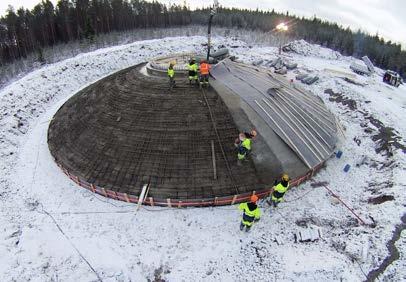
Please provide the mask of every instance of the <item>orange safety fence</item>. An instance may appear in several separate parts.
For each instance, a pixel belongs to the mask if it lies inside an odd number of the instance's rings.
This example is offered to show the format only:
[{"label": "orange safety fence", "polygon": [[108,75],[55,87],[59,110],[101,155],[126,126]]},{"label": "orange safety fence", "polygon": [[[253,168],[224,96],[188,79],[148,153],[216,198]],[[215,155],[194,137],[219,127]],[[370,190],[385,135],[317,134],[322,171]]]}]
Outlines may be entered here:
[{"label": "orange safety fence", "polygon": [[[201,199],[188,199],[184,200],[176,199],[161,199],[150,197],[146,197],[142,204],[153,206],[178,207],[178,208],[185,207],[197,207],[214,206],[231,205],[243,202],[247,202],[253,194],[257,195],[260,198],[265,198],[271,193],[272,187],[258,191],[254,191],[230,196]],[[110,198],[131,203],[138,203],[139,197],[130,194],[118,192],[103,188],[88,182],[71,173],[59,163],[56,162],[62,171],[73,181],[80,186],[94,193]],[[292,187],[297,186],[309,179],[324,165],[324,161],[310,170],[304,175],[296,178],[290,181],[290,186]]]}]

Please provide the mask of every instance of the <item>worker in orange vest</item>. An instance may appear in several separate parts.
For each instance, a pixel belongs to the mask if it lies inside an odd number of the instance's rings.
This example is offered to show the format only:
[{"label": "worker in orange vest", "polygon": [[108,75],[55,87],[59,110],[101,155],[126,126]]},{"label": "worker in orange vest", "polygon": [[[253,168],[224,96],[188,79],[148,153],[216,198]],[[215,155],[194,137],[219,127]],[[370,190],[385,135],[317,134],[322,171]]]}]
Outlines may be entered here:
[{"label": "worker in orange vest", "polygon": [[209,76],[210,66],[207,62],[207,61],[203,59],[200,63],[200,86],[204,85],[202,84],[208,85],[209,83]]}]

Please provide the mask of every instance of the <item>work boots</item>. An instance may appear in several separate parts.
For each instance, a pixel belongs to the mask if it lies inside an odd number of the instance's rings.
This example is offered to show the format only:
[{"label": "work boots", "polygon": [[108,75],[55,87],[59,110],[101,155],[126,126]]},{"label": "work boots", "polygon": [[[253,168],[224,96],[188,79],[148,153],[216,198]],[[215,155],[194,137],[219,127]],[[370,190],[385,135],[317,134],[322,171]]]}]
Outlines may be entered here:
[{"label": "work boots", "polygon": [[251,227],[252,226],[248,226],[244,225],[241,221],[240,226],[240,231],[243,231],[245,226],[245,231],[248,232],[250,231]]}]

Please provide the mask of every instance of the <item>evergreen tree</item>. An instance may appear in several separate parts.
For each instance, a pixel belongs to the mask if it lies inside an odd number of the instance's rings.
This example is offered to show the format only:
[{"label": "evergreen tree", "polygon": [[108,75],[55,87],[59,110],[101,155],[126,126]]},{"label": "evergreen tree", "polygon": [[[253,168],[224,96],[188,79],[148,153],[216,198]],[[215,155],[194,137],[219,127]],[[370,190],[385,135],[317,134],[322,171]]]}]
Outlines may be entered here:
[{"label": "evergreen tree", "polygon": [[[134,0],[59,0],[55,7],[50,0],[43,0],[31,10],[20,9],[16,12],[11,5],[4,16],[0,18],[0,64],[10,63],[35,51],[43,61],[42,48],[60,43],[84,38],[92,40],[98,34],[139,28],[184,26],[189,24],[206,26],[210,12],[210,8],[191,10],[184,4],[167,6],[156,1]],[[212,24],[222,27],[264,31],[268,35],[272,36],[276,25],[283,20],[293,27],[285,34],[291,39],[302,39],[328,47],[348,55],[359,57],[366,55],[378,66],[399,71],[402,75],[406,75],[406,51],[402,51],[400,45],[380,38],[378,34],[371,36],[360,31],[353,32],[334,23],[323,21],[315,16],[309,19],[296,17],[288,13],[278,13],[273,10],[269,11],[253,10],[220,7]]]}]

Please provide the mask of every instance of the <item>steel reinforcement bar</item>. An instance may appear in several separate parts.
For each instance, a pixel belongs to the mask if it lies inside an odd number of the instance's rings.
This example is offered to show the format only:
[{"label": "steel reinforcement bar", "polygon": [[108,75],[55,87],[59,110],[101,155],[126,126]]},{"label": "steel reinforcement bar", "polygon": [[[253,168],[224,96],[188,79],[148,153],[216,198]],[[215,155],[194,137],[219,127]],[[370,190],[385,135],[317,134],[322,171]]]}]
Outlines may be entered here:
[{"label": "steel reinforcement bar", "polygon": [[[160,199],[151,197],[147,197],[141,204],[152,206],[174,207],[178,208],[187,207],[200,207],[217,206],[232,205],[243,202],[249,201],[251,195],[257,195],[260,199],[269,196],[272,190],[272,187],[258,191],[254,191],[246,193],[236,194],[230,196],[201,199],[191,199],[183,200],[166,198],[168,199]],[[65,174],[78,185],[94,193],[101,195],[105,197],[130,203],[138,203],[139,197],[131,194],[116,192],[90,183],[71,173],[58,162],[55,160],[56,163]],[[297,186],[313,177],[314,174],[324,165],[325,161],[310,169],[306,174],[293,179],[290,183],[291,187]]]}]

